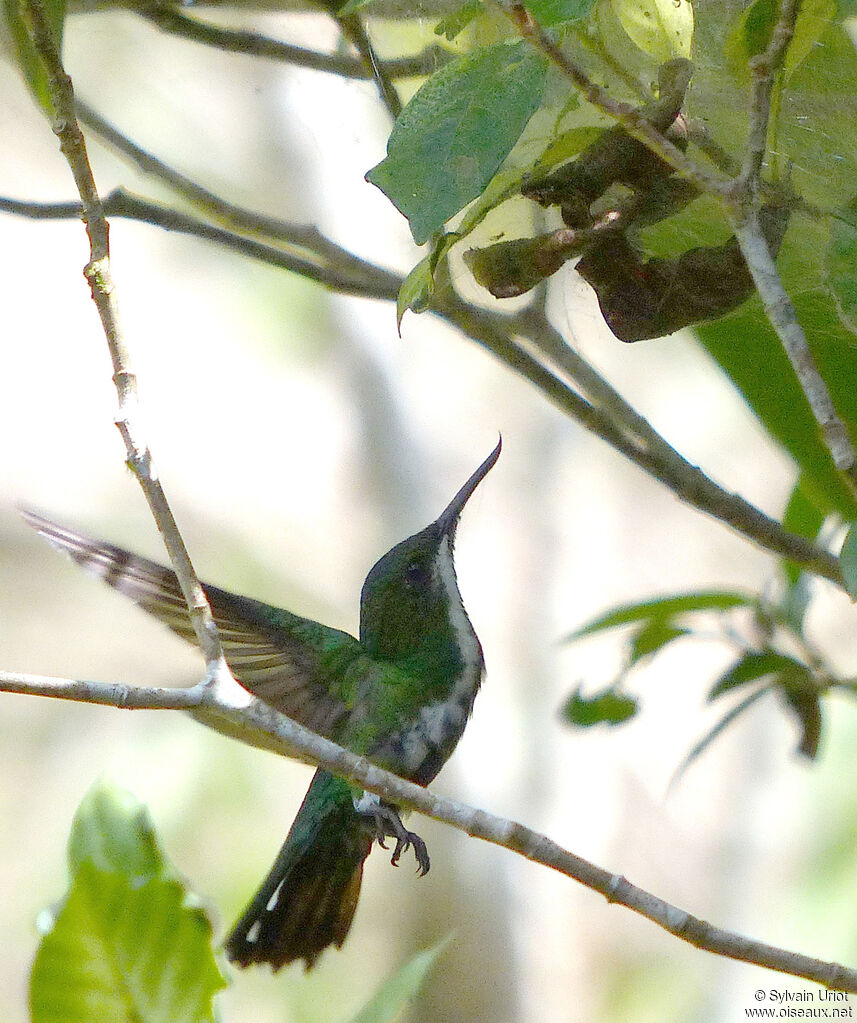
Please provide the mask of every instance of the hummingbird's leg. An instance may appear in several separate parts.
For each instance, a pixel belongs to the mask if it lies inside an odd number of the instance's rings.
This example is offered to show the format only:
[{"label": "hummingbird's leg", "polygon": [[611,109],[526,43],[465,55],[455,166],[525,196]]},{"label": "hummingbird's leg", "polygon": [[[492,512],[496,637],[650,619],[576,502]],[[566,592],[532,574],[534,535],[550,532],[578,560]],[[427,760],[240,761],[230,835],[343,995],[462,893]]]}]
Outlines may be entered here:
[{"label": "hummingbird's leg", "polygon": [[417,861],[419,876],[424,876],[429,870],[430,862],[426,844],[416,833],[404,829],[400,819],[396,814],[396,819],[402,830],[402,834],[396,834],[396,845],[391,858],[391,863],[397,866],[401,853],[412,847]]},{"label": "hummingbird's leg", "polygon": [[384,839],[388,837],[395,837],[396,843],[391,859],[392,865],[397,865],[402,853],[412,847],[418,866],[418,876],[423,876],[429,871],[430,861],[426,844],[416,833],[406,830],[396,807],[383,802],[365,792],[362,797],[354,802],[355,808],[359,813],[371,819],[376,833],[375,837],[381,847],[387,849]]}]

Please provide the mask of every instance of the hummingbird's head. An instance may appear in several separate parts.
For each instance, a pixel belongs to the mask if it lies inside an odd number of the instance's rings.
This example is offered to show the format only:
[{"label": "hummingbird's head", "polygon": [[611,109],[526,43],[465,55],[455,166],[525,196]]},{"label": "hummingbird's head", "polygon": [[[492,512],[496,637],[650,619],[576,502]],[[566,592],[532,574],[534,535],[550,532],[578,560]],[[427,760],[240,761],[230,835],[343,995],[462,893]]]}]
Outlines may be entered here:
[{"label": "hummingbird's head", "polygon": [[360,638],[370,655],[385,659],[398,660],[417,654],[428,645],[445,642],[458,619],[449,615],[451,606],[464,615],[453,563],[454,538],[460,516],[466,503],[478,485],[498,459],[502,443],[500,439],[494,450],[471,476],[436,520],[419,532],[396,545],[373,566],[364,583],[361,596]]}]

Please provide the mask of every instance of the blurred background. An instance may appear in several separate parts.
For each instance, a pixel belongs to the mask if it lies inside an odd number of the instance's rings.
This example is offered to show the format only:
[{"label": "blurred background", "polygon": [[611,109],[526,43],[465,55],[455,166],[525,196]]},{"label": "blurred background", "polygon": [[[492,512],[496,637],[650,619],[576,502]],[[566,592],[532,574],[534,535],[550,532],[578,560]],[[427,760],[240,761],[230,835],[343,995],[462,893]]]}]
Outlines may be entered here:
[{"label": "blurred background", "polygon": [[[615,604],[699,587],[763,588],[774,573],[774,560],[676,499],[567,419],[479,348],[431,318],[407,314],[399,339],[392,305],[346,298],[199,241],[118,220],[112,226],[113,269],[156,464],[201,578],[355,632],[362,579],[380,554],[433,519],[503,433],[503,456],[467,508],[458,537],[457,564],[462,594],[485,651],[488,673],[469,730],[433,789],[544,831],[563,845],[704,919],[813,956],[853,963],[857,950],[855,706],[829,698],[822,754],[811,767],[795,757],[796,732],[773,701],[761,701],[669,790],[675,767],[716,718],[703,694],[730,654],[718,641],[676,644],[636,676],[643,712],[624,728],[573,731],[559,719],[563,700],[580,681],[595,690],[613,679],[623,655],[617,636],[563,646],[562,635]],[[742,1018],[756,988],[807,990],[809,985],[701,953],[556,874],[429,821],[413,819],[433,854],[431,874],[417,881],[408,858],[395,870],[382,852],[370,857],[354,928],[342,952],[326,952],[314,970],[236,972],[220,1001],[224,1023],[340,1023],[416,951],[455,934],[409,1018],[415,1021],[725,1020]],[[165,560],[146,505],[123,460],[107,349],[81,271],[87,257],[86,235],[78,222],[31,222],[2,214],[3,368],[0,385],[0,660],[2,669],[150,685],[188,685],[200,677],[202,659],[157,623],[56,554],[19,519],[15,505],[25,502],[78,529]],[[209,906],[223,934],[271,864],[311,777],[310,769],[223,739],[175,713],[133,713],[4,694],[0,719],[0,878],[0,986],[6,1023],[23,1023],[38,913],[65,891],[65,840],[76,805],[96,778],[109,776],[149,803],[166,852]],[[268,214],[312,223],[359,254],[405,273],[416,261],[406,222],[362,175],[383,157],[389,125],[372,85],[225,54],[161,35],[128,12],[70,18],[64,53],[78,93],[130,136],[212,190]],[[628,347],[605,331],[593,299],[566,269],[551,287],[553,320],[689,460],[778,517],[796,478],[793,469],[690,335]],[[46,201],[74,199],[72,181],[49,128],[8,61],[0,66],[0,195]],[[821,582],[810,628],[832,658],[847,666],[855,617],[846,599]],[[326,18],[307,14],[254,19],[254,26],[316,48],[335,47],[336,33]],[[102,193],[117,185],[165,196],[95,142],[90,153]]]}]

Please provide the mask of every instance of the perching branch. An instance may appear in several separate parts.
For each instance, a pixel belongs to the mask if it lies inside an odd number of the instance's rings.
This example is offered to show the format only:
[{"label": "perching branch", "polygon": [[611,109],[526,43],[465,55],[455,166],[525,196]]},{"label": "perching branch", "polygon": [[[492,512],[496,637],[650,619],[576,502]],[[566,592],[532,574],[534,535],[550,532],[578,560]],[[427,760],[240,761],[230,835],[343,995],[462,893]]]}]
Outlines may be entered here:
[{"label": "perching branch", "polygon": [[212,681],[228,672],[217,632],[205,594],[196,576],[153,464],[151,453],[143,436],[138,416],[137,382],[121,331],[117,301],[110,268],[109,227],[90,166],[84,138],[77,121],[72,83],[62,65],[59,51],[41,0],[22,0],[22,11],[28,20],[33,44],[47,74],[49,92],[54,111],[53,128],[71,170],[81,198],[81,213],[90,241],[90,259],[84,269],[106,338],[113,366],[119,405],[116,423],[125,444],[128,464],[137,477],[161,534],[187,603],[192,623]]},{"label": "perching branch", "polygon": [[545,836],[521,824],[440,796],[391,774],[306,729],[241,690],[239,699],[201,683],[189,689],[148,688],[0,672],[0,691],[59,698],[129,709],[182,709],[227,731],[256,734],[258,744],[275,748],[289,756],[322,767],[378,795],[395,805],[408,808],[552,869],[648,919],[676,937],[704,951],[813,981],[835,990],[857,993],[857,972],[835,963],[822,961],[760,942],[708,923],[567,850]]}]

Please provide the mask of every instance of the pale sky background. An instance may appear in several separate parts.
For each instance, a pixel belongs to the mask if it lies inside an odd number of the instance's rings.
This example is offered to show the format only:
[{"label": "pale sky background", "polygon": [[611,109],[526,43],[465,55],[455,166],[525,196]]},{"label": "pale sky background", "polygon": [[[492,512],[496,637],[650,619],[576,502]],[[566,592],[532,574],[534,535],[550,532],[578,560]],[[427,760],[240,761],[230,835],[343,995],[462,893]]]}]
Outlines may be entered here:
[{"label": "pale sky background", "polygon": [[[772,579],[774,560],[677,500],[563,416],[476,346],[427,317],[406,316],[399,340],[392,306],[347,299],[195,240],[119,221],[112,228],[114,272],[152,450],[199,573],[205,579],[355,631],[361,582],[377,556],[433,519],[503,433],[503,456],[468,506],[459,532],[457,562],[463,596],[485,651],[488,675],[468,731],[434,789],[538,828],[578,853],[712,922],[824,959],[855,960],[854,767],[855,707],[827,699],[822,755],[812,768],[795,758],[796,731],[773,700],[759,702],[668,794],[669,780],[687,750],[726,708],[704,704],[705,688],[729,660],[721,643],[681,643],[633,677],[643,712],[626,728],[575,733],[557,717],[564,698],[581,680],[594,690],[612,680],[622,657],[619,637],[563,648],[562,634],[617,603],[696,588],[763,587]],[[314,971],[240,972],[222,999],[223,1023],[344,1022],[415,950],[456,934],[412,1019],[449,1021],[738,1020],[758,987],[810,991],[810,985],[704,955],[556,874],[422,819],[411,819],[433,854],[431,875],[421,881],[376,850],[369,860],[355,926],[342,952],[327,951]],[[5,669],[147,684],[189,684],[199,676],[201,658],[137,609],[53,553],[17,516],[15,504],[28,503],[77,528],[163,560],[143,498],[123,463],[107,350],[83,278],[86,238],[79,223],[33,223],[3,215],[0,257],[4,339],[0,396],[0,665]],[[23,1023],[37,913],[63,893],[65,843],[74,809],[95,778],[110,776],[150,805],[166,852],[215,913],[221,936],[269,867],[309,781],[310,769],[229,742],[176,715],[123,712],[2,695],[0,984],[6,1023]],[[308,221],[360,254],[405,272],[417,261],[404,220],[361,176],[383,156],[388,124],[370,86],[226,55],[163,37],[126,13],[71,19],[65,57],[79,93],[138,142],[224,196],[272,214]],[[627,347],[609,336],[585,287],[567,269],[555,279],[550,306],[556,323],[688,459],[771,514],[780,515],[796,473],[689,335]],[[0,67],[0,193],[24,199],[70,200],[73,184],[51,133],[8,64]],[[846,665],[855,612],[820,583],[813,634]],[[93,163],[103,193],[116,184],[167,197],[94,144]],[[263,26],[307,46],[333,44],[326,20],[307,15]]]}]

